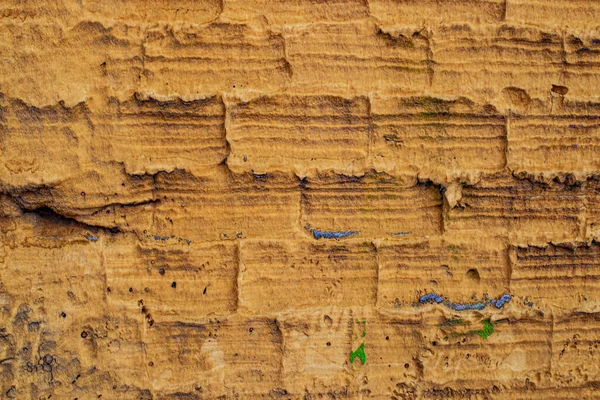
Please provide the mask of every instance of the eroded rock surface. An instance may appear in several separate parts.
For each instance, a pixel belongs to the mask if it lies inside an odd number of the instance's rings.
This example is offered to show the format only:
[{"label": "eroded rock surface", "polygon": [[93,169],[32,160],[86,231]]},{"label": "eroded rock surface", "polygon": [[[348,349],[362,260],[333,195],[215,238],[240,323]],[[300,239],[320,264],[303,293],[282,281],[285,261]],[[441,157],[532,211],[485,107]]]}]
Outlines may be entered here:
[{"label": "eroded rock surface", "polygon": [[407,399],[596,398],[600,385],[600,4],[591,0],[293,0],[7,1],[0,4],[0,398],[14,399]]}]

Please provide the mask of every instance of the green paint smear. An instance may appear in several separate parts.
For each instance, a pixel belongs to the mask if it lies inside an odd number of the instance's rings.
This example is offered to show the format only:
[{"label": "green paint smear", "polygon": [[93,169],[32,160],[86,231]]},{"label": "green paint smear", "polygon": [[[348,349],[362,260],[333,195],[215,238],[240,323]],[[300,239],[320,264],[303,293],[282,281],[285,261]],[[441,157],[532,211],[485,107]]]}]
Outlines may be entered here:
[{"label": "green paint smear", "polygon": [[494,333],[494,327],[493,322],[492,324],[489,318],[487,319],[482,321],[483,325],[484,325],[483,330],[470,331],[476,334],[485,339],[486,339],[491,335]]},{"label": "green paint smear", "polygon": [[[362,364],[364,365],[366,361],[365,347],[365,342],[363,341],[361,345],[358,348],[358,349],[350,354],[350,359],[351,363],[353,363],[356,357],[360,358]],[[362,337],[366,337],[367,332],[366,327],[366,318],[362,321],[356,319],[356,323],[359,324],[364,324],[362,335]]]},{"label": "green paint smear", "polygon": [[362,363],[364,365],[366,361],[366,357],[364,345],[364,341],[358,348],[358,349],[350,354],[350,360],[352,364],[357,356],[361,361],[361,365]]},{"label": "green paint smear", "polygon": [[[465,336],[469,336],[478,335],[484,339],[486,339],[494,333],[494,325],[489,318],[482,321],[483,325],[483,329],[479,330],[472,330],[468,332],[464,333],[454,333],[450,336],[456,337]],[[446,336],[445,340],[449,339]]]}]

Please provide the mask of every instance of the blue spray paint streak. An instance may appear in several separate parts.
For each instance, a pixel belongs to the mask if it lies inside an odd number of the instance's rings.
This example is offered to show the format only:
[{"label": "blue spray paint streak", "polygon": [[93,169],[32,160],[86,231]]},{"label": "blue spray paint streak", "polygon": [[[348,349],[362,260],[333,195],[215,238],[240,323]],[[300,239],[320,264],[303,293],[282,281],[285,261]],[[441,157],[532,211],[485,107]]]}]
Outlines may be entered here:
[{"label": "blue spray paint streak", "polygon": [[319,239],[323,238],[328,239],[339,239],[353,235],[359,234],[358,233],[358,231],[333,232],[321,231],[311,228],[309,224],[306,228],[306,229],[312,232],[315,239]]},{"label": "blue spray paint streak", "polygon": [[475,303],[471,304],[467,303],[463,304],[456,303],[452,303],[448,301],[446,301],[445,305],[450,308],[456,311],[477,310],[482,310],[485,308],[485,304],[480,302]]},{"label": "blue spray paint streak", "polygon": [[182,238],[175,238],[174,236],[168,237],[170,236],[149,235],[146,237],[150,238],[151,236],[154,240],[159,241],[163,241],[163,242],[167,241],[171,239],[175,239],[179,242],[185,241],[189,246],[192,242],[191,240]]},{"label": "blue spray paint streak", "polygon": [[508,294],[504,294],[498,299],[494,299],[489,301],[492,305],[499,309],[505,304],[510,302],[511,298],[512,297]]},{"label": "blue spray paint streak", "polygon": [[420,303],[423,304],[431,302],[439,303],[438,304],[443,302],[443,298],[440,296],[434,293],[430,293],[432,294],[429,294],[422,296],[419,300]]},{"label": "blue spray paint streak", "polygon": [[491,305],[499,309],[503,307],[505,304],[509,303],[512,297],[508,294],[503,295],[497,299],[488,300],[484,303],[485,302],[467,303],[453,303],[448,300],[444,301],[443,297],[440,296],[434,293],[430,293],[420,297],[419,302],[420,304],[435,303],[439,304],[443,303],[444,305],[456,311],[477,310],[483,310],[487,305]]},{"label": "blue spray paint streak", "polygon": [[334,232],[325,232],[319,231],[315,229],[315,230],[312,231],[315,239],[325,238],[328,239],[339,239],[353,235],[355,235],[359,233],[356,231]]},{"label": "blue spray paint streak", "polygon": [[92,235],[88,235],[87,234],[86,239],[90,241],[95,242],[99,239],[98,238]]}]

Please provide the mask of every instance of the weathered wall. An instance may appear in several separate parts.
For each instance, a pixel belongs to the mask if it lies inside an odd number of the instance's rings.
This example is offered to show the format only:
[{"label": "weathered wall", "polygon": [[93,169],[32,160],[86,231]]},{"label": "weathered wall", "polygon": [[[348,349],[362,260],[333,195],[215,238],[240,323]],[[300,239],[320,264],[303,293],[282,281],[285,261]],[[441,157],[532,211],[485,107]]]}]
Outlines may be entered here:
[{"label": "weathered wall", "polygon": [[594,398],[600,388],[600,156],[600,4],[592,0],[69,0],[49,1],[9,0],[0,3],[0,397],[22,399],[326,399],[508,398],[551,399]]}]

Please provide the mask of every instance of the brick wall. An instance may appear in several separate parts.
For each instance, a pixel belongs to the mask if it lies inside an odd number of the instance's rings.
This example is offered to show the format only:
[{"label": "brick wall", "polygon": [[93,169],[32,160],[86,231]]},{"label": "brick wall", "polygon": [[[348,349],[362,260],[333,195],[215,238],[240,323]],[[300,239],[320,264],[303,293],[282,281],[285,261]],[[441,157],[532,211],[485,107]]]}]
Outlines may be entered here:
[{"label": "brick wall", "polygon": [[590,0],[288,0],[7,1],[0,8],[0,398],[30,399],[247,399],[594,398],[600,381],[600,286],[599,282],[600,140],[600,4]]}]

